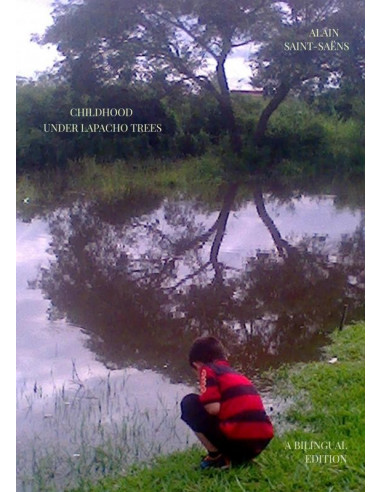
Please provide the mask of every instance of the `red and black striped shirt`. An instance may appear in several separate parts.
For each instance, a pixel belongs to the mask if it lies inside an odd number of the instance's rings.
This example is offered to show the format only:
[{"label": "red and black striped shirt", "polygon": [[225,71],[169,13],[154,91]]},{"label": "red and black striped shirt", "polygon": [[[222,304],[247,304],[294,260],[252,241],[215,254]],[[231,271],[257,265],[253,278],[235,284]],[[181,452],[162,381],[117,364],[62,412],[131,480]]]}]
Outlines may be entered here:
[{"label": "red and black striped shirt", "polygon": [[248,378],[231,368],[227,361],[216,361],[215,363],[202,366],[199,373],[200,381],[200,401],[205,405],[210,403],[219,402],[221,406],[218,416],[222,432],[228,437],[232,439],[270,439],[274,436],[273,427],[265,411],[262,400],[257,390],[253,384]]}]

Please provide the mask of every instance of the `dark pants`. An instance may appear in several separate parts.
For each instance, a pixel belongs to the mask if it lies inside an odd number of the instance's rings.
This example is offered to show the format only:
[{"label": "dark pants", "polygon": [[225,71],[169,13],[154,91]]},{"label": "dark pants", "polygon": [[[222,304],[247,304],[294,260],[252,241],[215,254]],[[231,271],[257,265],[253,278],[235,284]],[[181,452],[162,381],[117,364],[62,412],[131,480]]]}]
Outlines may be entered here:
[{"label": "dark pants", "polygon": [[260,454],[270,441],[270,439],[244,440],[239,440],[229,439],[220,429],[218,417],[210,414],[206,411],[197,394],[188,394],[181,400],[181,418],[195,433],[201,433],[220,451],[235,463],[241,463],[252,459]]}]

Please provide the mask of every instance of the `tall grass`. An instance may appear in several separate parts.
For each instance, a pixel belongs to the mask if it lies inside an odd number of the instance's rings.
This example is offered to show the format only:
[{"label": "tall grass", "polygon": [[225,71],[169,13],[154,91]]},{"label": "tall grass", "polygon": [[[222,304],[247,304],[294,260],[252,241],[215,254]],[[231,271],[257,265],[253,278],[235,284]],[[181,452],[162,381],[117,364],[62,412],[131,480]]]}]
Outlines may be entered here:
[{"label": "tall grass", "polygon": [[206,155],[202,157],[170,162],[154,159],[137,162],[127,162],[119,160],[111,163],[99,163],[93,158],[85,158],[79,161],[71,161],[66,169],[55,169],[35,171],[30,174],[21,174],[17,180],[17,198],[18,210],[22,212],[45,211],[72,202],[75,198],[82,197],[92,200],[96,199],[110,201],[128,197],[137,193],[153,193],[160,195],[167,196],[172,193],[197,193],[206,197],[224,181],[225,175],[224,164],[218,156]]},{"label": "tall grass", "polygon": [[179,420],[179,402],[182,389],[171,401],[158,389],[156,395],[150,395],[150,405],[142,403],[133,393],[133,389],[126,371],[117,377],[97,378],[83,382],[75,375],[71,383],[47,390],[37,383],[31,388],[21,384],[17,396],[18,424],[17,453],[17,473],[18,491],[60,491],[70,487],[79,486],[90,477],[94,480],[108,474],[125,471],[135,463],[151,459],[158,454],[166,453],[183,448],[192,442],[192,436]]}]

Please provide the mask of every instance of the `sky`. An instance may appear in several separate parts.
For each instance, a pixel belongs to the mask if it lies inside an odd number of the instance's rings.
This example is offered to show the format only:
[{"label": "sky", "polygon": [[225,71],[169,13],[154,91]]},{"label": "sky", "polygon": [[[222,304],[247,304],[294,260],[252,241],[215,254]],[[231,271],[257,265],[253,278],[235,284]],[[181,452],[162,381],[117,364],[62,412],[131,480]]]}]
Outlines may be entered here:
[{"label": "sky", "polygon": [[14,26],[15,28],[14,37],[16,52],[15,60],[16,70],[16,75],[31,77],[38,71],[42,71],[53,65],[55,59],[58,57],[57,52],[53,46],[40,46],[30,40],[32,34],[36,33],[41,34],[45,31],[46,27],[52,23],[52,19],[50,15],[51,7],[51,0],[14,0],[15,5],[14,14],[15,19]]},{"label": "sky", "polygon": [[[14,35],[16,50],[15,62],[16,66],[16,75],[27,77],[33,77],[37,72],[42,71],[52,66],[55,60],[59,58],[58,54],[54,46],[41,46],[31,41],[31,35],[35,33],[41,34],[45,31],[46,27],[52,24],[51,9],[52,0],[14,0],[15,6],[15,21],[14,25],[15,29]],[[247,52],[245,48],[241,48],[235,52],[233,56],[226,62],[226,70],[229,83],[231,89],[250,89],[251,87],[248,81],[251,75],[250,68],[243,63]]]}]

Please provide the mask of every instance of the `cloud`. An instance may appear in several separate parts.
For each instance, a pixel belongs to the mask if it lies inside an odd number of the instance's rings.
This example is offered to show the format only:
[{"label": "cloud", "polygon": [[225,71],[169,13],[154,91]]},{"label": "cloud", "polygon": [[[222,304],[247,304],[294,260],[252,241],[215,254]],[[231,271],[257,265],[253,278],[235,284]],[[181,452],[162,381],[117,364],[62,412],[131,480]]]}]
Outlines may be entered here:
[{"label": "cloud", "polygon": [[28,77],[33,76],[36,71],[42,71],[49,67],[51,67],[58,56],[56,49],[51,46],[46,46],[42,47],[31,41],[31,35],[35,33],[42,34],[45,30],[52,22],[52,18],[50,14],[52,9],[50,0],[15,0],[14,40],[15,44],[15,56],[16,74],[22,76]]},{"label": "cloud", "polygon": [[228,58],[226,62],[226,72],[230,88],[233,89],[253,89],[249,82],[252,74],[249,65],[245,62],[245,58],[241,57],[234,57],[232,58]]}]

